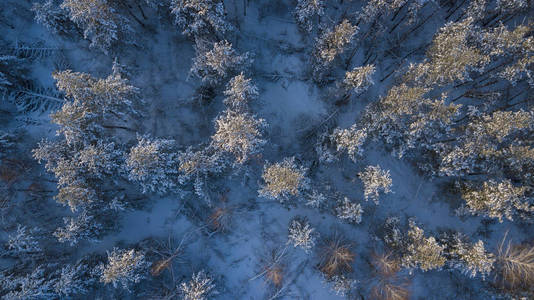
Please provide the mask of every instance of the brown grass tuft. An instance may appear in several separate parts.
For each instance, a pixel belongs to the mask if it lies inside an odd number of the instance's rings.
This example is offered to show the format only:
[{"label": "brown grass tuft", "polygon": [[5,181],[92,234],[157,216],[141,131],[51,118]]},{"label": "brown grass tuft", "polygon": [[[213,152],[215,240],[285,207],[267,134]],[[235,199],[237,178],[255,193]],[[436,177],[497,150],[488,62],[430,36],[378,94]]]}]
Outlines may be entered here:
[{"label": "brown grass tuft", "polygon": [[378,276],[384,277],[395,276],[398,271],[400,271],[400,265],[399,260],[395,258],[391,252],[377,254],[377,253],[372,254],[372,266],[376,272]]},{"label": "brown grass tuft", "polygon": [[207,222],[210,229],[214,232],[224,232],[228,231],[231,223],[232,210],[228,208],[224,207],[216,207],[213,211],[208,218]]},{"label": "brown grass tuft", "polygon": [[507,243],[506,240],[507,234],[505,234],[497,250],[497,268],[498,274],[502,288],[514,290],[517,289],[531,289],[534,285],[534,246],[530,245],[512,245],[510,239]]},{"label": "brown grass tuft", "polygon": [[407,283],[394,283],[387,280],[379,280],[371,289],[370,299],[383,300],[408,300],[410,295],[409,291],[407,287]]},{"label": "brown grass tuft", "polygon": [[355,256],[354,252],[352,251],[350,243],[347,242],[341,237],[337,235],[332,238],[325,241],[324,245],[320,248],[320,260],[319,269],[329,278],[336,275],[340,275],[352,272],[352,263],[354,262]]}]

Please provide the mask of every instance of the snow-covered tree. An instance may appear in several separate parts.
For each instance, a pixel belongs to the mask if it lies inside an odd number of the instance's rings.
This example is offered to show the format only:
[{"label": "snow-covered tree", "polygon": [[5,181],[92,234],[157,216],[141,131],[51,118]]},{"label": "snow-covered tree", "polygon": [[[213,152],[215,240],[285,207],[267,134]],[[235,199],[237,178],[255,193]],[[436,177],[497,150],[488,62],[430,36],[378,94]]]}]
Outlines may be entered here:
[{"label": "snow-covered tree", "polygon": [[224,4],[222,0],[172,0],[170,8],[175,17],[175,22],[183,28],[183,33],[190,36],[213,35],[226,32],[232,30],[232,26],[225,20]]},{"label": "snow-covered tree", "polygon": [[256,99],[259,95],[258,88],[252,83],[250,78],[246,78],[242,72],[241,74],[234,77],[230,80],[224,93],[226,97],[223,101],[226,106],[232,110],[237,111],[242,111],[246,110],[248,102]]},{"label": "snow-covered tree", "polygon": [[174,140],[160,139],[152,139],[147,136],[138,136],[138,144],[131,148],[126,161],[126,166],[129,172],[129,180],[139,182],[142,188],[143,193],[152,192],[162,193],[163,194],[174,189],[176,185],[176,176],[178,175],[179,161]]},{"label": "snow-covered tree", "polygon": [[63,92],[71,101],[65,102],[61,110],[56,112],[51,115],[52,121],[60,126],[58,133],[64,135],[67,143],[86,142],[95,140],[98,133],[101,129],[102,122],[105,117],[109,118],[122,117],[128,113],[132,114],[136,113],[134,106],[138,98],[138,89],[130,85],[128,81],[119,74],[112,74],[104,79],[95,78],[89,74],[83,73],[68,71],[57,72],[53,74],[58,89]]},{"label": "snow-covered tree", "polygon": [[358,281],[354,279],[347,277],[344,275],[336,275],[326,281],[330,284],[330,286],[331,290],[337,295],[341,297],[348,297],[353,291],[353,290],[357,288]]},{"label": "snow-covered tree", "polygon": [[120,285],[125,289],[129,289],[131,285],[140,282],[145,276],[142,274],[148,269],[148,264],[145,260],[145,256],[142,252],[132,249],[128,250],[115,248],[110,252],[108,252],[108,262],[104,265],[100,265],[99,267],[101,274],[100,281],[106,284],[111,283],[115,288]]},{"label": "snow-covered tree", "polygon": [[231,43],[225,40],[214,43],[212,48],[210,49],[203,45],[201,41],[197,42],[196,51],[196,56],[193,61],[193,64],[191,68],[191,73],[209,84],[217,84],[231,73],[238,71],[245,65],[248,59],[248,53],[241,55],[234,50]]},{"label": "snow-covered tree", "polygon": [[530,67],[534,62],[534,57],[532,53],[534,50],[534,37],[530,34],[532,30],[531,26],[520,25],[510,30],[505,25],[502,24],[484,31],[482,35],[481,47],[483,51],[498,61],[499,59],[504,60],[506,66],[495,75],[507,80],[514,85],[519,80],[525,77],[529,78],[529,84],[534,85],[532,78],[532,71]]},{"label": "snow-covered tree", "polygon": [[212,138],[213,145],[218,149],[230,153],[235,156],[237,164],[242,164],[248,160],[250,156],[259,153],[266,141],[262,139],[262,129],[267,126],[263,119],[257,119],[245,112],[237,112],[228,110],[215,120],[215,127],[216,131]]},{"label": "snow-covered tree", "polygon": [[76,295],[80,295],[88,293],[89,287],[95,280],[91,277],[89,268],[90,267],[80,262],[74,265],[67,265],[61,268],[59,274],[59,278],[55,281],[54,286],[54,291],[59,295],[63,297],[71,297]]},{"label": "snow-covered tree", "polygon": [[509,179],[501,182],[497,182],[492,180],[483,183],[481,188],[477,188],[472,185],[466,185],[462,190],[462,197],[466,202],[467,207],[471,213],[486,216],[492,218],[497,218],[501,223],[504,219],[513,220],[514,215],[528,215],[534,212],[534,204],[529,201],[525,194],[528,188],[524,186],[515,187]]},{"label": "snow-covered tree", "polygon": [[420,84],[425,87],[429,87],[433,85],[444,85],[469,79],[468,74],[469,71],[482,71],[484,67],[490,62],[490,57],[483,52],[470,42],[475,39],[476,34],[472,24],[472,19],[468,18],[460,22],[447,24],[441,28],[434,38],[427,52],[427,58],[424,62],[417,64],[412,64],[405,76],[406,81]]},{"label": "snow-covered tree", "polygon": [[496,260],[493,254],[486,251],[485,249],[484,242],[481,240],[475,243],[468,243],[462,236],[456,235],[453,238],[451,248],[446,250],[451,257],[452,267],[456,268],[469,277],[474,277],[480,275],[484,280],[492,271]]},{"label": "snow-covered tree", "polygon": [[84,37],[91,39],[91,46],[99,48],[107,53],[107,52],[115,42],[125,39],[131,31],[129,23],[126,18],[118,14],[107,0],[63,0],[62,8],[68,10],[71,20],[84,29]]},{"label": "snow-covered tree", "polygon": [[221,172],[224,167],[224,162],[220,155],[218,155],[218,150],[214,153],[210,153],[209,149],[203,149],[195,152],[190,146],[189,148],[179,154],[179,167],[178,169],[180,173],[179,180],[181,184],[183,184],[192,178],[196,179],[200,176],[205,176],[209,173],[213,173],[213,174]]},{"label": "snow-covered tree", "polygon": [[359,93],[364,91],[368,88],[374,83],[372,77],[375,72],[375,66],[372,64],[363,66],[359,67],[355,67],[352,71],[347,71],[343,83],[346,90],[351,90],[355,93]]},{"label": "snow-covered tree", "polygon": [[283,202],[292,196],[297,197],[301,195],[302,191],[309,187],[309,181],[305,175],[306,169],[303,167],[299,167],[296,165],[294,157],[286,158],[281,162],[265,165],[262,176],[264,184],[259,191],[260,196],[276,200]]},{"label": "snow-covered tree", "polygon": [[297,216],[291,220],[288,229],[289,233],[288,236],[288,243],[292,244],[294,248],[298,247],[302,248],[308,254],[315,245],[318,234],[316,233],[314,228],[312,228],[307,219],[302,217]]},{"label": "snow-covered tree", "polygon": [[299,25],[306,31],[312,31],[313,27],[313,19],[316,15],[320,17],[324,14],[325,5],[323,0],[298,0],[295,12],[295,16]]},{"label": "snow-covered tree", "polygon": [[360,203],[355,203],[351,201],[345,196],[344,199],[338,203],[335,209],[337,217],[350,223],[359,224],[361,221],[363,210],[361,207]]},{"label": "snow-covered tree", "polygon": [[409,1],[405,0],[371,0],[363,7],[359,16],[363,21],[367,22],[371,21],[380,15],[386,15],[400,8],[405,5]]},{"label": "snow-covered tree", "polygon": [[86,211],[82,211],[80,214],[75,217],[70,217],[64,218],[65,227],[57,228],[53,235],[57,238],[59,242],[63,243],[68,242],[72,246],[76,244],[82,240],[94,240],[100,233],[102,229],[102,226],[94,220],[94,217],[90,215]]},{"label": "snow-covered tree", "polygon": [[36,254],[41,252],[41,248],[37,240],[34,235],[37,233],[37,229],[28,230],[26,227],[19,224],[16,233],[12,235],[9,235],[7,244],[8,254],[16,256],[20,256]]},{"label": "snow-covered tree", "polygon": [[367,133],[365,129],[358,129],[356,124],[355,124],[349,128],[345,129],[336,128],[330,138],[332,142],[336,145],[337,151],[346,151],[351,159],[356,162],[356,157],[363,153],[362,147],[367,137]]},{"label": "snow-covered tree", "polygon": [[180,284],[180,289],[184,300],[206,300],[211,299],[211,297],[217,294],[215,287],[214,280],[203,270],[202,270],[192,275],[190,282],[184,282]]},{"label": "snow-covered tree", "polygon": [[316,68],[318,71],[329,66],[338,54],[339,56],[351,42],[358,30],[357,26],[353,25],[345,18],[341,23],[332,28],[325,30],[316,41],[314,52],[314,57],[316,61]]},{"label": "snow-covered tree", "polygon": [[39,266],[32,271],[32,272],[25,275],[15,277],[11,276],[2,280],[2,288],[0,291],[3,294],[2,299],[11,300],[34,299],[51,299],[57,297],[54,291],[53,286],[54,282],[48,277],[43,266]]},{"label": "snow-covered tree", "polygon": [[367,166],[363,172],[358,173],[359,178],[361,179],[364,185],[364,195],[366,200],[372,199],[377,205],[380,191],[387,194],[391,192],[391,188],[392,182],[390,175],[389,170],[383,170],[378,166]]},{"label": "snow-covered tree", "polygon": [[513,157],[514,153],[522,155],[514,150],[515,145],[524,144],[524,136],[534,133],[534,120],[532,112],[521,111],[497,111],[492,114],[484,114],[468,123],[459,139],[458,143],[448,151],[442,151],[439,169],[440,173],[451,176],[465,175],[471,173],[484,172],[493,174],[502,172],[502,167],[508,167],[512,168],[517,167],[518,161]]},{"label": "snow-covered tree", "polygon": [[35,20],[40,24],[44,26],[49,30],[55,33],[69,33],[74,29],[74,25],[69,18],[67,10],[59,6],[58,0],[47,0],[43,3],[37,2],[33,3],[32,10],[35,14]]},{"label": "snow-covered tree", "polygon": [[418,268],[424,271],[441,268],[445,265],[446,259],[443,253],[445,246],[439,244],[434,237],[424,237],[424,230],[419,227],[412,221],[410,223],[410,228],[407,234],[407,245],[405,250],[406,252],[401,259],[403,266],[411,269]]}]

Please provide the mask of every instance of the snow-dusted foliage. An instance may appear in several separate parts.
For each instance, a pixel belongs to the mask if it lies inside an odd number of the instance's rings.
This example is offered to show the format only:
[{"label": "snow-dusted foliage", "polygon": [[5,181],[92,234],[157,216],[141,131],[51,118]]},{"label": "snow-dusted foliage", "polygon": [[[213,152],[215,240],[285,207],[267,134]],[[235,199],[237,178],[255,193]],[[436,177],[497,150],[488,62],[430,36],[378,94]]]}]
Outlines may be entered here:
[{"label": "snow-dusted foliage", "polygon": [[401,260],[403,266],[412,269],[418,268],[424,271],[441,268],[446,264],[446,259],[443,252],[445,248],[445,246],[439,244],[437,240],[433,236],[425,237],[424,230],[419,227],[412,221],[410,221],[410,227],[407,234],[407,245],[405,251],[406,251]]},{"label": "snow-dusted foliage", "polygon": [[131,33],[131,29],[128,20],[116,12],[108,0],[63,0],[61,7],[67,10],[72,21],[84,29],[84,37],[91,40],[91,46],[96,47],[107,53],[107,52],[115,42],[124,40]]},{"label": "snow-dusted foliage", "polygon": [[179,167],[178,169],[180,173],[179,180],[183,185],[187,180],[198,178],[200,176],[204,176],[210,173],[220,173],[224,167],[224,161],[218,153],[219,152],[211,153],[206,149],[195,151],[190,147],[184,151],[179,153],[178,160],[179,158]]},{"label": "snow-dusted foliage", "polygon": [[89,290],[89,286],[94,283],[95,279],[90,277],[90,270],[88,266],[80,262],[74,265],[69,265],[62,267],[60,271],[59,278],[55,281],[54,286],[54,291],[62,297],[71,297],[77,295],[86,294]]},{"label": "snow-dusted foliage", "polygon": [[307,31],[312,31],[313,27],[313,19],[317,14],[318,18],[324,14],[324,9],[325,5],[323,0],[298,0],[297,5],[295,11],[295,16],[301,28]]},{"label": "snow-dusted foliage", "polygon": [[348,297],[354,289],[358,288],[357,287],[358,281],[354,279],[346,277],[345,275],[336,275],[329,279],[328,279],[327,283],[329,284],[332,291],[337,295],[343,297]]},{"label": "snow-dusted foliage", "polygon": [[184,300],[205,300],[212,299],[212,295],[213,296],[217,294],[215,287],[214,280],[203,270],[202,270],[192,275],[191,281],[180,283],[180,289],[181,293]]},{"label": "snow-dusted foliage", "polygon": [[406,4],[409,1],[403,0],[371,0],[363,7],[359,16],[363,21],[367,22],[371,21],[379,15],[383,14],[387,14],[395,11]]},{"label": "snow-dusted foliage", "polygon": [[110,283],[115,287],[121,286],[125,289],[129,289],[132,285],[141,281],[145,276],[143,273],[147,270],[148,264],[145,260],[145,255],[141,252],[133,249],[127,250],[114,248],[113,251],[107,253],[108,255],[108,262],[104,265],[99,265],[100,275],[100,281],[106,284]]},{"label": "snow-dusted foliage", "polygon": [[225,78],[231,73],[238,71],[247,63],[248,57],[248,53],[240,55],[232,46],[230,42],[224,40],[219,42],[214,43],[212,47],[208,48],[203,41],[198,41],[196,47],[196,56],[194,59],[191,69],[191,73],[199,78],[204,82],[215,85]]},{"label": "snow-dusted foliage", "polygon": [[232,26],[225,20],[225,12],[223,0],[172,0],[170,8],[172,13],[175,15],[175,23],[183,28],[183,33],[190,36],[215,35],[219,33],[223,34],[227,31],[232,30]]},{"label": "snow-dusted foliage", "polygon": [[137,182],[141,185],[143,193],[151,192],[155,192],[163,194],[173,190],[176,186],[176,177],[178,173],[179,161],[174,140],[160,139],[153,139],[147,136],[138,136],[136,145],[131,148],[126,159],[126,166],[129,172],[128,178],[133,181]]},{"label": "snow-dusted foliage", "polygon": [[35,14],[35,20],[40,24],[44,26],[51,31],[57,33],[70,33],[74,28],[72,21],[69,19],[68,12],[65,8],[60,7],[59,1],[55,0],[47,0],[43,3],[37,2],[33,3],[32,10]]},{"label": "snow-dusted foliage", "polygon": [[363,211],[359,203],[355,203],[350,200],[345,196],[344,199],[340,201],[335,208],[337,217],[350,223],[360,224]]},{"label": "snow-dusted foliage", "polygon": [[8,239],[7,244],[8,253],[12,255],[28,255],[35,254],[41,252],[41,248],[37,240],[34,235],[36,235],[37,229],[29,230],[26,227],[19,224],[17,228],[16,233],[9,235]]},{"label": "snow-dusted foliage", "polygon": [[308,189],[309,185],[309,179],[305,176],[306,168],[297,166],[295,162],[295,157],[286,158],[281,162],[265,165],[262,176],[264,183],[259,192],[260,196],[277,200],[283,202],[287,200],[291,197],[297,197],[301,195],[302,191]]},{"label": "snow-dusted foliage", "polygon": [[326,29],[316,41],[314,52],[314,57],[316,61],[316,70],[319,71],[323,68],[328,67],[337,56],[342,53],[351,42],[358,30],[357,26],[353,25],[345,18],[341,23],[335,26],[334,28]]},{"label": "snow-dusted foliage", "polygon": [[472,24],[472,19],[468,18],[463,21],[455,23],[448,23],[436,34],[427,52],[427,60],[418,64],[412,64],[404,79],[419,83],[426,87],[436,84],[443,85],[460,81],[469,80],[468,71],[480,71],[490,62],[490,57],[484,54],[474,45],[470,44],[476,34]]},{"label": "snow-dusted foliage", "polygon": [[356,157],[362,155],[363,151],[362,147],[367,138],[367,133],[365,129],[358,129],[356,124],[349,128],[345,129],[336,128],[333,133],[330,137],[331,141],[336,145],[337,151],[346,151],[352,160],[356,161]]},{"label": "snow-dusted foliage", "polygon": [[475,243],[470,243],[464,240],[466,239],[456,234],[453,238],[451,248],[446,250],[451,257],[451,263],[453,267],[459,270],[464,274],[470,277],[474,277],[478,275],[484,279],[489,276],[493,269],[496,259],[494,255],[486,251],[483,240],[480,240]]},{"label": "snow-dusted foliage", "polygon": [[322,207],[325,203],[326,199],[325,195],[315,190],[312,190],[311,193],[307,194],[305,197],[305,204],[310,207],[314,208],[318,208]]},{"label": "snow-dusted foliage", "polygon": [[237,111],[241,111],[246,110],[249,102],[256,99],[259,94],[258,89],[252,82],[250,78],[246,78],[244,74],[241,73],[230,80],[224,93],[226,97],[223,101],[226,106],[232,110]]},{"label": "snow-dusted foliage", "polygon": [[54,291],[53,282],[48,278],[44,268],[38,265],[32,272],[22,276],[2,278],[0,274],[0,282],[2,286],[0,293],[3,294],[2,299],[11,300],[34,299],[51,299],[57,296]]},{"label": "snow-dusted foliage", "polygon": [[134,106],[138,98],[138,89],[130,85],[128,81],[119,74],[114,73],[104,79],[97,78],[85,73],[74,72],[69,70],[54,73],[53,76],[57,83],[57,88],[73,101],[68,101],[63,104],[62,109],[56,112],[51,115],[52,122],[60,126],[57,132],[65,137],[68,144],[80,142],[85,143],[95,140],[97,135],[102,129],[102,125],[106,117],[108,118],[127,115],[135,113]]},{"label": "snow-dusted foliage", "polygon": [[306,253],[310,253],[310,251],[315,245],[318,234],[316,233],[314,228],[312,228],[307,219],[302,217],[297,216],[291,220],[288,229],[289,232],[288,237],[288,243],[292,244],[294,248],[298,247],[302,248]]},{"label": "snow-dusted foliage", "polygon": [[464,135],[459,138],[459,143],[450,150],[442,154],[439,171],[443,174],[450,176],[455,176],[479,172],[497,173],[508,168],[515,170],[523,165],[522,160],[527,157],[521,158],[523,154],[529,154],[518,148],[521,136],[531,134],[534,130],[534,120],[532,112],[521,111],[497,111],[490,115],[486,114],[476,118],[466,126]]},{"label": "snow-dusted foliage", "polygon": [[390,176],[389,170],[384,170],[378,166],[367,166],[363,172],[358,173],[358,176],[364,185],[364,195],[366,200],[373,200],[378,205],[379,199],[380,191],[386,194],[391,192],[392,180]]},{"label": "snow-dusted foliage", "polygon": [[481,187],[471,184],[464,186],[462,193],[462,197],[466,202],[467,207],[471,213],[498,219],[500,223],[505,218],[512,221],[516,215],[525,217],[534,212],[534,205],[526,196],[527,187],[521,186],[514,186],[510,180],[506,180],[501,182],[491,180],[483,183]]},{"label": "snow-dusted foliage", "polygon": [[356,94],[364,91],[370,86],[374,83],[372,77],[375,72],[375,65],[369,64],[371,65],[367,65],[360,67],[356,67],[351,71],[346,71],[345,76],[343,83],[344,87],[348,90],[353,90]]},{"label": "snow-dusted foliage", "polygon": [[64,218],[65,226],[57,228],[53,235],[57,238],[59,242],[64,243],[68,243],[72,246],[76,244],[82,240],[94,240],[100,233],[102,229],[102,225],[96,222],[93,216],[89,215],[86,211],[82,211],[80,214],[75,217],[68,217]]},{"label": "snow-dusted foliage", "polygon": [[262,147],[266,141],[262,137],[262,129],[266,127],[266,122],[262,119],[257,119],[253,116],[245,112],[237,112],[228,110],[215,120],[215,127],[216,131],[212,138],[213,145],[218,149],[230,153],[235,157],[238,164],[246,162],[251,156],[261,152]]}]

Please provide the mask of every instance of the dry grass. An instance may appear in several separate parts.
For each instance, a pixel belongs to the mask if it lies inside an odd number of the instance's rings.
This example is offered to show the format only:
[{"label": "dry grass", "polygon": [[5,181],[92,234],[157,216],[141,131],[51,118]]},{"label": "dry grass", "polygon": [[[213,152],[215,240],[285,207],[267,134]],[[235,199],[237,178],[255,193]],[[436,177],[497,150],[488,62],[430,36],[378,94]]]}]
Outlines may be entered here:
[{"label": "dry grass", "polygon": [[408,300],[410,295],[408,288],[406,283],[402,283],[402,284],[389,282],[389,281],[380,280],[371,288],[370,299],[383,300]]},{"label": "dry grass", "polygon": [[212,212],[208,218],[207,223],[210,228],[213,232],[225,232],[229,230],[231,222],[232,212],[231,208],[223,207],[216,207]]},{"label": "dry grass", "polygon": [[281,287],[284,277],[284,269],[282,265],[278,264],[274,264],[272,265],[267,267],[265,277],[266,281],[271,284],[277,288]]},{"label": "dry grass", "polygon": [[409,299],[410,293],[408,287],[409,285],[407,280],[397,274],[401,270],[399,260],[390,252],[378,253],[380,254],[374,253],[372,256],[372,260],[371,264],[374,270],[374,278],[370,292],[370,299],[385,300],[405,300]]},{"label": "dry grass", "polygon": [[531,289],[534,285],[534,246],[530,245],[512,245],[510,240],[506,241],[507,234],[505,234],[497,250],[497,266],[498,274],[502,288],[512,290],[521,289]]},{"label": "dry grass", "polygon": [[355,256],[354,252],[352,251],[350,243],[346,242],[342,237],[335,235],[334,237],[325,241],[323,246],[320,249],[320,260],[319,269],[329,278],[336,275],[340,275],[352,272],[352,263],[354,262]]},{"label": "dry grass", "polygon": [[394,276],[400,269],[400,264],[399,260],[395,258],[391,252],[385,252],[383,253],[376,253],[372,254],[372,267],[376,272],[378,276],[385,277]]}]

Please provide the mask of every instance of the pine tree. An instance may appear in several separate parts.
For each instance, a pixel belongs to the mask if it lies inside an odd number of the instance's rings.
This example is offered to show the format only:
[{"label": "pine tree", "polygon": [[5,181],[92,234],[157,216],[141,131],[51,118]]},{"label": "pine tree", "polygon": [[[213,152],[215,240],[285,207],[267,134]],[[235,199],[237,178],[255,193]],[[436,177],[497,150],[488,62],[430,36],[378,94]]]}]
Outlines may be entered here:
[{"label": "pine tree", "polygon": [[46,0],[46,2],[42,3],[37,2],[33,3],[32,10],[35,14],[35,19],[38,23],[42,25],[52,32],[57,33],[67,34],[75,30],[75,26],[69,18],[68,13],[66,9],[59,6],[57,0]]},{"label": "pine tree", "polygon": [[142,274],[148,269],[148,264],[145,260],[145,255],[141,252],[133,249],[125,250],[115,248],[110,252],[108,252],[108,260],[107,264],[98,266],[101,274],[100,281],[106,284],[111,283],[115,288],[119,285],[128,290],[131,286],[131,285],[140,282],[145,276]]},{"label": "pine tree", "polygon": [[226,106],[230,109],[234,111],[245,111],[247,107],[248,102],[257,99],[259,94],[258,89],[251,81],[251,79],[245,77],[243,73],[234,77],[230,80],[224,93],[226,97],[223,101]]},{"label": "pine tree", "polygon": [[473,19],[468,18],[460,22],[447,24],[441,28],[434,38],[427,52],[427,58],[424,62],[417,64],[412,64],[404,78],[405,81],[420,84],[425,87],[430,87],[434,85],[444,85],[460,81],[469,80],[468,71],[476,71],[480,72],[490,61],[490,57],[486,55],[479,49],[471,41],[479,39],[472,24]]},{"label": "pine tree", "polygon": [[308,32],[312,31],[313,27],[313,20],[314,16],[323,16],[324,12],[325,5],[323,0],[298,0],[295,12],[295,16],[300,27]]},{"label": "pine tree", "polygon": [[173,0],[170,7],[172,12],[175,16],[175,23],[183,28],[183,33],[190,36],[214,35],[218,33],[224,34],[226,32],[232,30],[232,26],[225,20],[224,2],[220,0]]},{"label": "pine tree", "polygon": [[297,197],[301,195],[302,191],[309,187],[309,181],[305,176],[306,169],[303,167],[297,167],[294,161],[294,157],[290,158],[285,158],[282,162],[271,164],[265,164],[262,176],[264,184],[259,191],[260,196],[283,202],[287,200],[291,197]]},{"label": "pine tree", "polygon": [[344,199],[337,204],[336,209],[336,215],[337,217],[350,223],[360,224],[363,211],[359,203],[355,203],[351,201],[345,196]]},{"label": "pine tree", "polygon": [[131,148],[126,161],[126,166],[129,172],[129,180],[139,182],[142,188],[142,193],[155,192],[163,194],[176,188],[176,179],[174,178],[178,173],[179,163],[174,141],[163,139],[152,139],[147,136],[138,136],[138,144]]},{"label": "pine tree", "polygon": [[358,173],[359,178],[361,179],[364,185],[364,195],[366,200],[371,199],[378,205],[379,193],[381,191],[386,194],[391,192],[391,188],[392,182],[390,175],[389,170],[383,170],[378,166],[367,166],[363,172]]},{"label": "pine tree", "polygon": [[315,61],[315,72],[319,73],[328,67],[336,57],[343,52],[346,47],[350,44],[354,36],[358,32],[358,27],[352,24],[345,18],[341,23],[330,29],[325,30],[316,41],[315,48],[313,54]]},{"label": "pine tree", "polygon": [[61,8],[68,10],[72,21],[84,29],[84,37],[91,39],[91,46],[99,48],[106,53],[115,42],[122,40],[130,34],[131,30],[127,19],[117,13],[107,0],[63,0]]},{"label": "pine tree", "polygon": [[100,235],[102,228],[101,224],[97,223],[92,216],[88,214],[85,210],[75,217],[70,217],[64,218],[65,227],[57,228],[53,235],[57,238],[59,242],[63,243],[68,242],[72,246],[76,244],[82,240],[95,240],[96,237]]},{"label": "pine tree", "polygon": [[54,290],[59,296],[64,297],[71,297],[77,295],[87,294],[89,290],[89,286],[95,282],[90,273],[91,271],[87,265],[79,261],[76,265],[67,265],[61,268],[59,274],[59,278],[55,281],[54,286]]},{"label": "pine tree", "polygon": [[407,245],[405,250],[406,252],[402,258],[402,264],[403,266],[411,269],[416,268],[426,271],[443,267],[446,262],[446,259],[443,255],[444,246],[439,244],[434,237],[425,237],[423,229],[419,228],[412,220],[410,223],[410,228],[407,234]]},{"label": "pine tree", "polygon": [[221,172],[224,167],[224,162],[218,150],[211,154],[210,148],[197,151],[193,151],[191,146],[184,151],[179,154],[179,166],[178,170],[180,171],[179,182],[183,184],[192,178],[196,179],[202,176],[206,176],[210,173],[215,174]]},{"label": "pine tree", "polygon": [[510,180],[499,182],[491,180],[483,183],[481,188],[478,189],[471,185],[466,185],[462,190],[462,198],[466,201],[467,207],[473,214],[480,214],[492,218],[496,218],[502,223],[503,217],[511,221],[515,215],[519,215],[525,217],[534,212],[534,205],[529,201],[525,194],[527,191],[527,187],[517,187],[512,184]]},{"label": "pine tree", "polygon": [[453,238],[451,249],[447,249],[447,251],[452,257],[452,266],[458,269],[463,273],[470,277],[474,277],[480,275],[484,280],[492,271],[496,260],[493,254],[486,251],[484,246],[484,242],[480,240],[473,244],[466,242],[462,236],[456,235]]},{"label": "pine tree", "polygon": [[29,230],[25,227],[18,224],[16,233],[12,235],[9,235],[7,244],[8,254],[12,256],[24,256],[36,254],[40,253],[42,250],[37,240],[34,235],[38,232],[36,229]]},{"label": "pine tree", "polygon": [[193,62],[191,69],[191,73],[209,84],[215,85],[228,76],[229,74],[240,70],[248,60],[248,53],[240,55],[232,48],[232,44],[225,40],[214,43],[212,49],[207,49],[201,42],[197,42],[196,50],[197,54]]},{"label": "pine tree", "polygon": [[263,119],[257,119],[245,112],[240,113],[228,110],[215,120],[216,131],[212,138],[213,144],[216,148],[234,155],[238,164],[242,164],[248,160],[250,156],[259,153],[266,141],[262,139],[261,129],[267,126]]},{"label": "pine tree", "polygon": [[85,143],[95,140],[97,135],[102,129],[102,123],[105,117],[112,118],[110,115],[121,118],[126,114],[135,114],[136,111],[134,107],[138,100],[138,89],[130,85],[128,81],[119,74],[114,73],[104,79],[97,79],[88,74],[75,72],[68,70],[53,74],[54,79],[57,81],[57,86],[60,91],[64,92],[66,96],[73,100],[65,103],[60,111],[56,112],[51,115],[52,121],[60,126],[57,134],[63,134],[68,144],[80,142]]},{"label": "pine tree", "polygon": [[345,78],[343,82],[344,87],[348,90],[352,90],[356,94],[364,91],[368,88],[373,84],[372,76],[375,72],[375,66],[371,64],[372,65],[367,65],[360,67],[356,67],[351,71],[346,71]]},{"label": "pine tree", "polygon": [[292,244],[294,248],[298,247],[302,248],[308,254],[315,245],[318,234],[316,233],[314,228],[312,228],[307,219],[302,217],[297,216],[291,220],[288,229],[289,232],[288,237],[288,243]]},{"label": "pine tree", "polygon": [[363,151],[362,147],[367,137],[367,133],[365,129],[357,129],[357,125],[355,124],[347,129],[342,129],[336,128],[330,138],[333,144],[335,144],[338,152],[341,151],[346,151],[351,159],[356,162],[356,157],[362,155]]},{"label": "pine tree", "polygon": [[202,270],[192,275],[192,279],[188,282],[184,282],[180,284],[180,289],[184,300],[206,300],[211,299],[212,296],[217,294],[217,293],[213,279],[203,270]]}]

